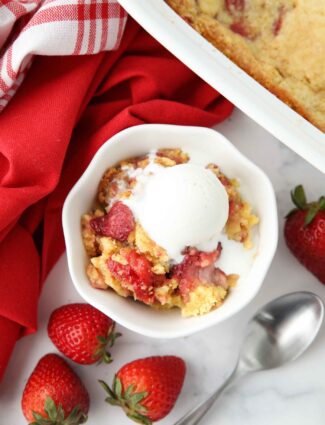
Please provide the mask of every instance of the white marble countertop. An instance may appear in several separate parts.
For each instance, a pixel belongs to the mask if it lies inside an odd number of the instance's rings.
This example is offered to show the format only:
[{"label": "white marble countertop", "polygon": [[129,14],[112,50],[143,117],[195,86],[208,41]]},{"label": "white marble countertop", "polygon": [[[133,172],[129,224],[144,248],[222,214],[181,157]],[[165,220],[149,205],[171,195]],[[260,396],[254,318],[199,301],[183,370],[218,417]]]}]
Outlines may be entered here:
[{"label": "white marble countertop", "polygon": [[[325,288],[297,262],[285,246],[282,235],[283,217],[290,208],[289,190],[302,181],[311,200],[325,193],[325,177],[243,114],[237,110],[230,119],[216,128],[233,142],[237,148],[250,158],[268,174],[275,188],[279,210],[280,238],[277,253],[260,292],[250,305],[234,317],[222,324],[190,337],[169,342],[150,339],[121,329],[123,336],[112,351],[115,361],[110,365],[74,366],[86,385],[91,395],[91,406],[88,425],[127,425],[131,423],[118,408],[107,405],[104,401],[104,393],[96,380],[101,378],[111,382],[114,372],[123,364],[139,357],[160,354],[178,354],[187,361],[188,371],[185,386],[176,406],[170,415],[161,421],[161,425],[171,425],[188,410],[222,383],[234,366],[243,330],[247,321],[262,304],[284,293],[297,290],[308,290],[316,293],[325,301]],[[301,425],[325,425],[325,327],[323,326],[319,336],[308,352],[301,359],[279,369],[256,374],[245,378],[223,396],[202,423],[202,425]],[[28,377],[40,357],[46,353],[56,351],[45,333],[48,317],[53,309],[63,304],[82,300],[75,291],[70,280],[64,255],[49,276],[41,298],[39,312],[39,331],[35,334],[24,338],[18,342],[4,380],[0,386],[0,424],[23,425],[25,421],[21,412],[20,403],[23,388]]]}]

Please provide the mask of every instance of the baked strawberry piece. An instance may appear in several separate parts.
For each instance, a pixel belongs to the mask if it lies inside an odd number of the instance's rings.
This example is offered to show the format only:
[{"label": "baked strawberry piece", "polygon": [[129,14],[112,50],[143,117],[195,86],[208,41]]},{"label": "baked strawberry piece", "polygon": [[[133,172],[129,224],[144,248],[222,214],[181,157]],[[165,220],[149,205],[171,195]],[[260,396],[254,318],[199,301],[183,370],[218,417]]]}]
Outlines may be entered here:
[{"label": "baked strawberry piece", "polygon": [[195,248],[187,248],[184,253],[185,255],[184,260],[179,264],[173,267],[172,272],[172,278],[176,279],[179,283],[179,292],[186,303],[189,299],[190,293],[200,285],[210,285],[221,286],[226,289],[228,287],[227,282],[227,275],[214,265],[221,254],[222,248],[220,242],[216,249],[209,253],[199,251]]},{"label": "baked strawberry piece", "polygon": [[115,262],[111,256],[107,261],[107,266],[113,276],[121,282],[121,284],[134,293],[134,298],[147,304],[152,304],[155,302],[154,289],[153,287],[155,275],[151,270],[152,266],[146,256],[138,253],[134,250],[126,250],[123,256],[126,261],[126,265],[116,261]]},{"label": "baked strawberry piece", "polygon": [[111,208],[106,215],[92,219],[90,225],[96,234],[102,236],[108,236],[122,242],[126,241],[130,233],[134,228],[135,224],[132,212],[126,205],[121,202],[116,202]]}]

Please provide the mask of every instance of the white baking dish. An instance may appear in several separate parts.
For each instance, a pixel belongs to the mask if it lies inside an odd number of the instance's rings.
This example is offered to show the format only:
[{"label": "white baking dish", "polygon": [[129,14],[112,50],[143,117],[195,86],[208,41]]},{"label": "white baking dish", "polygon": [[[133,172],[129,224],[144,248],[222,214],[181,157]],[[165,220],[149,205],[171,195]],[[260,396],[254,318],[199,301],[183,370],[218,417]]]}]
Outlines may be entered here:
[{"label": "white baking dish", "polygon": [[[131,16],[143,26],[147,31],[198,75],[216,89],[244,112],[285,144],[320,170],[325,173],[325,134],[299,115],[253,79],[195,31],[185,22],[162,0],[118,0]],[[255,147],[263,149],[263,142],[261,139],[261,146]]]}]

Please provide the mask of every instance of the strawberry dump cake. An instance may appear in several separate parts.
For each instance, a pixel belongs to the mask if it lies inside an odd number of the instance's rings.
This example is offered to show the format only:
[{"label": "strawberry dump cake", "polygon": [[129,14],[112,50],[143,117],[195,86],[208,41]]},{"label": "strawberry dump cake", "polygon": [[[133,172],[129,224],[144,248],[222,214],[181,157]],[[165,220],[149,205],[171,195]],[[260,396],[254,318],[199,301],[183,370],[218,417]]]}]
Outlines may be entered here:
[{"label": "strawberry dump cake", "polygon": [[227,266],[227,270],[221,268],[230,243],[237,246],[244,252],[252,247],[251,229],[258,223],[258,219],[251,211],[250,205],[239,195],[239,182],[224,175],[218,165],[199,160],[179,149],[161,149],[144,156],[124,160],[107,170],[99,183],[97,204],[94,210],[82,216],[82,235],[85,248],[90,260],[86,270],[91,286],[103,290],[112,289],[122,297],[129,297],[153,307],[167,309],[179,307],[183,316],[194,316],[204,314],[221,305],[239,278],[235,265]]},{"label": "strawberry dump cake", "polygon": [[325,133],[325,1],[310,0],[165,0],[180,16],[198,32],[239,66],[274,94]]}]

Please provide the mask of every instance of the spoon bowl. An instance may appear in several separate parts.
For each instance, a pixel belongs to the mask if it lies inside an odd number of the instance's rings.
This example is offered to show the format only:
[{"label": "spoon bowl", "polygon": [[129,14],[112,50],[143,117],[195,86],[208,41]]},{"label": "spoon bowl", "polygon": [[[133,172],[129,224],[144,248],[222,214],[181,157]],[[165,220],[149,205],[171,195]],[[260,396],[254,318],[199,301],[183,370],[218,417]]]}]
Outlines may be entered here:
[{"label": "spoon bowl", "polygon": [[323,319],[324,311],[324,307],[322,302],[319,297],[309,292],[295,292],[283,296],[265,305],[249,322],[246,337],[242,346],[239,364],[241,368],[251,371],[275,368],[295,359],[301,355],[309,346],[315,338],[320,328]]},{"label": "spoon bowl", "polygon": [[311,292],[294,292],[275,299],[260,309],[251,320],[248,325],[245,339],[241,349],[239,360],[233,372],[220,388],[216,391],[206,400],[183,417],[174,425],[197,425],[227,387],[236,379],[248,373],[276,368],[299,357],[312,343],[318,332],[322,323],[324,314],[324,306],[320,298]]}]

